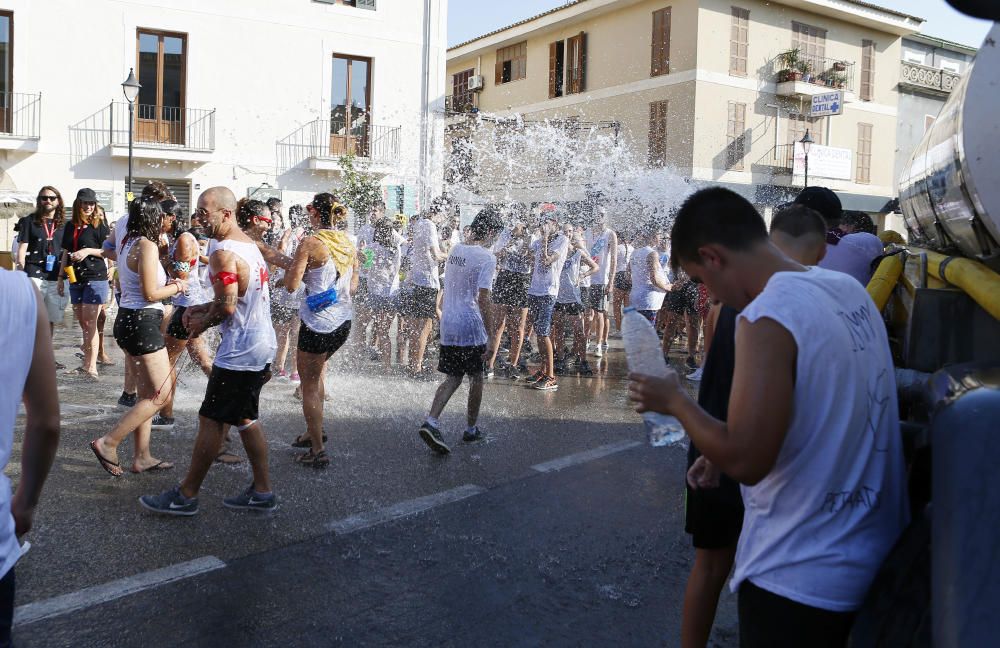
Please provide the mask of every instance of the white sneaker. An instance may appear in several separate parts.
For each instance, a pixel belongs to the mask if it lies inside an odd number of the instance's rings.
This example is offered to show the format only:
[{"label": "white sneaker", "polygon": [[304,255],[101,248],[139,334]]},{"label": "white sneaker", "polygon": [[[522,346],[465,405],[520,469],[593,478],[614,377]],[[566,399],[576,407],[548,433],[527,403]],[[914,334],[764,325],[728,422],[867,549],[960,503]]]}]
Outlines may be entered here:
[{"label": "white sneaker", "polygon": [[686,376],[688,380],[695,382],[699,382],[702,378],[703,371],[703,367],[700,367],[694,371]]},{"label": "white sneaker", "polygon": [[603,357],[604,353],[603,352],[603,348],[601,344],[597,344],[594,350],[593,355],[598,358]]}]

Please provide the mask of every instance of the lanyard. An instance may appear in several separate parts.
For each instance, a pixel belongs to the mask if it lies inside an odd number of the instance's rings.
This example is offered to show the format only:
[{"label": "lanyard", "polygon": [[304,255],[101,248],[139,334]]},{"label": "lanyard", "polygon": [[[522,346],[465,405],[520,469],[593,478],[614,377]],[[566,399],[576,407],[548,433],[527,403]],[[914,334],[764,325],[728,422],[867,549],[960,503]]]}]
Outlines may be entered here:
[{"label": "lanyard", "polygon": [[80,234],[82,230],[86,229],[87,225],[84,225],[83,228],[78,228],[74,226],[73,241],[73,251],[75,252],[79,250],[78,243],[78,239]]},{"label": "lanyard", "polygon": [[46,246],[47,253],[51,255],[53,248],[53,240],[55,229],[55,225],[53,221],[51,225],[47,223],[43,219],[42,225],[47,237]]}]

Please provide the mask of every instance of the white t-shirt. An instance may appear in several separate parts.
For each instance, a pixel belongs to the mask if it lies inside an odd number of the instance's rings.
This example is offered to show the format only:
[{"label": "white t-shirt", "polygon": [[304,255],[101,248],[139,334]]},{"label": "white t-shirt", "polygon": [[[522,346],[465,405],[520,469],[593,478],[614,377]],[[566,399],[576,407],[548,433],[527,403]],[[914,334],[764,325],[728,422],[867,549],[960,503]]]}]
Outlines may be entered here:
[{"label": "white t-shirt", "polygon": [[557,298],[557,303],[569,304],[570,303],[581,303],[581,294],[580,290],[581,280],[581,261],[582,253],[578,248],[573,254],[568,256],[562,268],[558,293]]},{"label": "white t-shirt", "polygon": [[[648,255],[658,255],[658,251],[649,245],[635,250],[629,264],[632,281],[632,287],[630,293],[630,305],[641,311],[659,310],[662,305],[666,292],[653,283],[648,270]],[[662,267],[657,256],[657,261],[653,266],[659,278],[664,279]]]},{"label": "white t-shirt", "polygon": [[598,233],[587,229],[586,240],[592,258],[599,267],[592,276],[592,281],[594,285],[607,285],[609,280],[609,275],[612,257],[612,254],[616,254],[617,250],[610,250],[610,238],[613,231],[609,229],[604,229]]},{"label": "white t-shirt", "polygon": [[766,317],[778,323],[793,336],[797,349],[792,419],[773,469],[755,486],[742,486],[745,513],[731,586],[734,592],[745,579],[766,590],[806,605],[834,611],[858,610],[877,570],[909,521],[904,465],[899,428],[894,371],[884,324],[871,298],[857,281],[842,273],[813,267],[803,272],[780,272],[772,276],[762,292],[738,316],[752,323]]},{"label": "white t-shirt", "polygon": [[541,239],[533,242],[530,247],[534,253],[534,260],[532,276],[528,294],[534,296],[557,296],[559,291],[560,274],[567,256],[570,242],[564,235],[558,234],[549,244],[549,255],[556,253],[557,257],[550,266],[546,267],[542,262],[543,245]]},{"label": "white t-shirt", "polygon": [[827,244],[826,255],[818,264],[821,268],[838,271],[851,275],[863,286],[867,286],[872,274],[871,265],[874,259],[884,253],[884,246],[878,237],[869,233],[859,232],[846,235],[841,238],[837,245]]},{"label": "white t-shirt", "polygon": [[506,253],[500,266],[502,270],[524,274],[531,273],[531,262],[524,256],[525,248],[530,244],[526,237],[521,237],[514,239],[511,230],[505,230],[498,239],[493,248],[494,252],[498,253],[505,250]]},{"label": "white t-shirt", "polygon": [[496,269],[496,258],[490,250],[478,245],[469,245],[460,243],[451,250],[447,263],[444,285],[441,324],[441,344],[445,346],[474,346],[485,345],[488,339],[483,318],[478,307],[478,295],[480,289],[491,290]]},{"label": "white t-shirt", "polygon": [[431,250],[440,249],[438,231],[434,223],[428,219],[420,219],[412,225],[413,242],[409,251],[411,264],[407,279],[407,282],[414,285],[436,289],[440,288],[438,269],[438,264]]},{"label": "white t-shirt", "polygon": [[399,285],[399,274],[402,256],[399,246],[386,247],[372,240],[367,247],[373,254],[373,261],[368,273],[368,291],[370,295],[385,298],[390,297],[398,291]]}]

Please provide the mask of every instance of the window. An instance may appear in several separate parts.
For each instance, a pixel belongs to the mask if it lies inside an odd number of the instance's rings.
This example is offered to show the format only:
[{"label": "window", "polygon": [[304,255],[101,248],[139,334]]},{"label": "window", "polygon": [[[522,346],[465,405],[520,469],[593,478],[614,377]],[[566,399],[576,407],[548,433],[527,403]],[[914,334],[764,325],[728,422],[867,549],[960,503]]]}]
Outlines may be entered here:
[{"label": "window", "polygon": [[657,76],[669,73],[670,32],[671,20],[671,9],[670,7],[653,12],[652,31],[651,76]]},{"label": "window", "polygon": [[939,67],[943,70],[956,74],[960,73],[960,63],[956,61],[947,59],[941,59],[939,62]]},{"label": "window", "polygon": [[802,114],[790,114],[788,117],[788,144],[793,145],[801,140],[807,129],[815,144],[824,145],[825,127],[825,117],[812,118]]},{"label": "window", "polygon": [[747,60],[749,17],[749,10],[731,6],[731,30],[729,75],[742,76],[747,76]]},{"label": "window", "polygon": [[549,44],[549,77],[548,94],[549,98],[559,97],[563,96],[565,59],[565,42],[560,40]]},{"label": "window", "polygon": [[813,74],[821,72],[825,69],[825,52],[826,30],[806,24],[792,21],[792,49],[798,49],[802,60],[808,61],[811,65]]},{"label": "window", "polygon": [[903,55],[903,60],[908,63],[920,64],[924,64],[925,60],[925,56],[922,52],[918,52],[911,50],[904,50]]},{"label": "window", "polygon": [[860,99],[864,101],[872,101],[874,97],[874,77],[875,55],[875,43],[870,40],[862,40],[862,61],[861,72]]},{"label": "window", "polygon": [[567,94],[575,94],[585,91],[586,34],[582,32],[581,33],[566,40],[567,60]]},{"label": "window", "polygon": [[0,132],[8,133],[12,131],[12,108],[13,104],[11,95],[12,89],[12,75],[13,23],[13,13],[8,11],[0,11]]},{"label": "window", "polygon": [[872,124],[858,123],[858,135],[856,173],[855,182],[866,184],[870,182],[871,157],[872,145]]},{"label": "window", "polygon": [[459,112],[466,112],[473,108],[475,103],[474,97],[475,93],[469,89],[469,81],[475,74],[475,68],[462,71],[453,75],[452,106],[452,110]]},{"label": "window", "polygon": [[138,49],[137,76],[141,87],[136,103],[136,137],[139,142],[184,144],[184,123],[186,60],[186,35],[148,30],[137,30]]},{"label": "window", "polygon": [[331,92],[330,137],[331,155],[337,156],[349,153],[354,153],[363,157],[367,157],[368,135],[371,118],[371,59],[339,55],[333,55]]},{"label": "window", "polygon": [[726,169],[743,170],[744,166],[743,161],[746,154],[746,136],[745,132],[746,108],[746,103],[728,102]]},{"label": "window", "polygon": [[649,114],[648,157],[649,167],[663,167],[666,163],[666,126],[668,107],[668,100],[650,102]]},{"label": "window", "polygon": [[495,67],[495,84],[498,85],[526,78],[526,53],[527,45],[525,41],[508,47],[498,49]]}]

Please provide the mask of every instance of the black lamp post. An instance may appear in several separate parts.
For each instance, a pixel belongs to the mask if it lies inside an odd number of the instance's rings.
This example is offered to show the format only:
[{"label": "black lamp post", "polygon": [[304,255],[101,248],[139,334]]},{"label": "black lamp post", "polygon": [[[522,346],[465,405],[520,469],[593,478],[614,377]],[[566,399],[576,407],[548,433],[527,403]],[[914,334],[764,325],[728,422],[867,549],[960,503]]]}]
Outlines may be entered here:
[{"label": "black lamp post", "polygon": [[134,68],[130,68],[128,78],[121,84],[125,98],[128,102],[129,110],[128,143],[128,167],[127,194],[132,192],[133,176],[133,141],[134,119],[134,104],[142,86],[137,80],[134,74]]},{"label": "black lamp post", "polygon": [[804,156],[804,187],[808,187],[808,170],[809,150],[814,141],[811,137],[808,128],[800,142],[803,146]]}]

